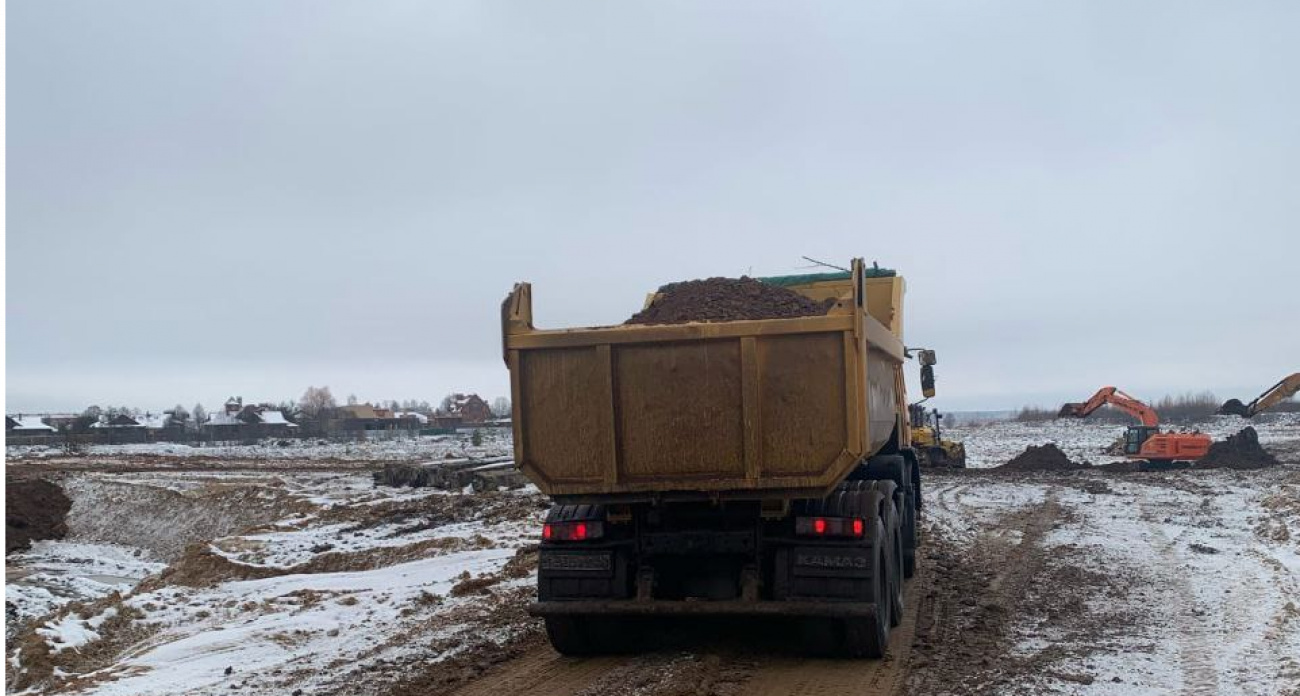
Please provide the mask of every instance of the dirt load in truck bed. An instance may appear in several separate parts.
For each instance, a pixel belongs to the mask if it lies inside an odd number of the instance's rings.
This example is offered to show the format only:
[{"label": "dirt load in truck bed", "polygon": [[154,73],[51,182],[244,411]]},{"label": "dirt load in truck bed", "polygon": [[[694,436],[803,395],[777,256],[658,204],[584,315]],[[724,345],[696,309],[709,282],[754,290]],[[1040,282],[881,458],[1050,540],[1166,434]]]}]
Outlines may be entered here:
[{"label": "dirt load in truck bed", "polygon": [[748,277],[736,279],[716,277],[704,280],[693,280],[669,284],[660,288],[658,297],[652,305],[632,316],[624,324],[675,324],[691,322],[711,322],[789,318],[826,315],[834,301],[817,302],[786,288],[768,284]]}]

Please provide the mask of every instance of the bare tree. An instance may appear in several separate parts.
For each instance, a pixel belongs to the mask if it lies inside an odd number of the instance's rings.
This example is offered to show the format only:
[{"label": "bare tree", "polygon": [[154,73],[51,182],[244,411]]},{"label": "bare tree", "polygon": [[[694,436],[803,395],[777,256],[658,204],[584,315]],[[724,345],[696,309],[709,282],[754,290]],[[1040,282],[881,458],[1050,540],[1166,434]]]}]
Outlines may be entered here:
[{"label": "bare tree", "polygon": [[440,413],[450,413],[455,400],[454,395],[449,394],[443,398],[438,409]]},{"label": "bare tree", "polygon": [[196,403],[192,409],[191,418],[191,425],[195,430],[199,430],[208,420],[208,416],[204,408],[201,403]]},{"label": "bare tree", "polygon": [[86,432],[91,426],[100,421],[104,411],[98,405],[91,405],[72,424],[71,430],[75,432]]},{"label": "bare tree", "polygon": [[190,417],[190,413],[186,410],[184,406],[178,403],[169,412],[171,424],[180,427],[185,428]]},{"label": "bare tree", "polygon": [[511,415],[511,401],[505,397],[496,397],[491,404],[491,409],[494,415],[499,418],[504,418]]},{"label": "bare tree", "polygon": [[349,394],[347,398],[346,402],[348,406],[353,406],[358,405],[359,401],[357,396],[354,394]]},{"label": "bare tree", "polygon": [[338,407],[327,385],[319,388],[310,386],[303,395],[299,404],[302,413],[311,418],[318,418],[324,411]]}]

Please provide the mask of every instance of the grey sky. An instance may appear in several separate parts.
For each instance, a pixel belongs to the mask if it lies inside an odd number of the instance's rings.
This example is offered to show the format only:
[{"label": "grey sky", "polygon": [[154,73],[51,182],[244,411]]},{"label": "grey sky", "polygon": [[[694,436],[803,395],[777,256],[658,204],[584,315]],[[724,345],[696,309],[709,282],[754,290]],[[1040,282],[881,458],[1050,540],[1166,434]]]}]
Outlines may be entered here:
[{"label": "grey sky", "polygon": [[73,409],[92,403],[158,408],[183,403],[296,398],[313,383],[368,399],[437,399],[454,388],[494,396],[508,392],[499,350],[498,303],[516,279],[533,281],[538,324],[551,327],[621,322],[660,283],[685,278],[798,271],[802,254],[841,261],[857,254],[901,270],[909,279],[907,342],[939,348],[941,406],[996,409],[1084,397],[1106,382],[1146,396],[1206,389],[1246,398],[1300,365],[1297,216],[1300,211],[1300,47],[1293,38],[1300,10],[1296,3],[1076,2],[611,3],[517,2],[130,2],[19,0],[8,4],[7,410]]}]

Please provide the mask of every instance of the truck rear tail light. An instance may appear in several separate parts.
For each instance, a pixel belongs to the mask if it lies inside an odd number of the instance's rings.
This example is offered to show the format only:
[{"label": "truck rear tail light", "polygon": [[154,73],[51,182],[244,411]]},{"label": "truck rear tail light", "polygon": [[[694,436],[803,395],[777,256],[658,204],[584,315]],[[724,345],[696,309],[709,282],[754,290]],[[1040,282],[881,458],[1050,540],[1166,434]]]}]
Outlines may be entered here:
[{"label": "truck rear tail light", "polygon": [[602,538],[604,529],[602,521],[582,521],[584,522],[548,523],[543,525],[542,538],[547,541],[582,541]]},{"label": "truck rear tail light", "polygon": [[822,517],[797,517],[796,522],[796,534],[802,536],[825,537],[849,537],[860,538],[865,535],[865,521],[860,518]]}]

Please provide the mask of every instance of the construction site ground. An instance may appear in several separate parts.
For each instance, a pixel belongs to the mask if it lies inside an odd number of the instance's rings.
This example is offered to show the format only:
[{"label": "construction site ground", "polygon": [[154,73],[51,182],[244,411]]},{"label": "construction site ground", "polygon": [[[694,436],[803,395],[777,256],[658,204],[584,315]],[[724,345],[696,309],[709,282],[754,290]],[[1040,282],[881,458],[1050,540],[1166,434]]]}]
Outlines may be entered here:
[{"label": "construction site ground", "polygon": [[[465,436],[417,446],[409,456],[341,460],[306,452],[267,461],[236,452],[202,458],[181,454],[103,451],[75,457],[47,453],[10,460],[10,476],[51,478],[71,500],[65,539],[41,541],[6,558],[7,692],[36,694],[592,694],[1082,694],[1300,694],[1300,416],[1282,413],[1252,422],[1281,466],[1247,471],[1227,469],[1142,472],[1100,468],[1044,471],[993,470],[1033,445],[1053,443],[1073,461],[1100,465],[1122,427],[1088,422],[998,423],[945,430],[945,436],[966,441],[972,470],[927,472],[919,573],[906,590],[907,611],[883,661],[812,660],[799,654],[795,627],[773,621],[684,621],[628,623],[651,647],[633,654],[582,659],[557,656],[523,608],[533,595],[538,525],[548,502],[532,488],[494,491],[375,487],[370,472],[388,461],[433,461],[508,455],[509,441],[497,439],[474,448]],[[1217,439],[1238,431],[1246,422],[1222,417],[1202,426]]]}]

